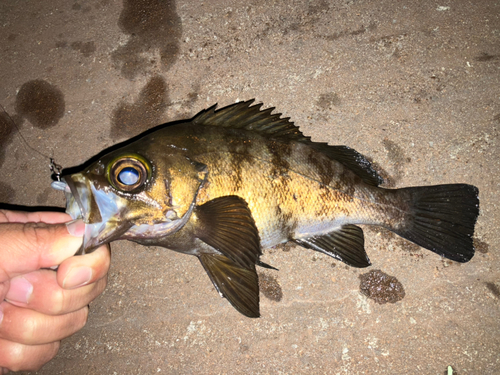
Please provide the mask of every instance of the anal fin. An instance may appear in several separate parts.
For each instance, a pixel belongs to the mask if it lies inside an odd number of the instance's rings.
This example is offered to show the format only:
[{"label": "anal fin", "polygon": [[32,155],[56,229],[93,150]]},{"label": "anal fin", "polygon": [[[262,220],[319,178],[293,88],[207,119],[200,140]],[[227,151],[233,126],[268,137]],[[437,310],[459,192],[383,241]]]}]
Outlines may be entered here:
[{"label": "anal fin", "polygon": [[259,291],[258,276],[254,264],[249,268],[243,268],[227,257],[221,254],[203,254],[198,257],[218,292],[230,302],[239,312],[248,317],[253,318],[260,317],[259,304]]},{"label": "anal fin", "polygon": [[362,229],[354,225],[344,225],[339,229],[325,235],[312,237],[303,239],[294,239],[293,241],[306,248],[321,252],[341,261],[351,266],[361,268],[370,266],[371,264],[364,248],[364,237]]}]

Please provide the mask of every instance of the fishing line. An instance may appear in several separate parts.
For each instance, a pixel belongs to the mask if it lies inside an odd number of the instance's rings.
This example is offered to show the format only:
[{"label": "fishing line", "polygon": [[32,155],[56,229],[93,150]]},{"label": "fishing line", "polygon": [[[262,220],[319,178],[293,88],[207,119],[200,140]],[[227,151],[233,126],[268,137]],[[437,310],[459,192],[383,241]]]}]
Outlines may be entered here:
[{"label": "fishing line", "polygon": [[29,144],[22,134],[19,127],[2,105],[0,104],[2,110],[17,130],[17,133],[22,140],[25,146],[26,146],[33,151],[37,153],[43,157],[49,160],[49,168],[52,174],[58,181],[60,181],[62,170],[62,166],[56,163],[53,157],[50,157],[29,145]]}]

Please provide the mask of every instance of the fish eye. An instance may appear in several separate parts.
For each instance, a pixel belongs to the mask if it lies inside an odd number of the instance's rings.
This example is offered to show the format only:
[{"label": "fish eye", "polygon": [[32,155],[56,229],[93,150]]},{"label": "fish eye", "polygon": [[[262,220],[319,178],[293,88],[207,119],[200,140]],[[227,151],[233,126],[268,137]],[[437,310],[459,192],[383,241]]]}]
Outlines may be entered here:
[{"label": "fish eye", "polygon": [[123,184],[129,186],[134,185],[136,184],[140,177],[140,172],[136,169],[132,167],[124,167],[119,173],[117,177],[118,181]]},{"label": "fish eye", "polygon": [[133,155],[131,156],[123,156],[116,159],[109,165],[107,176],[112,186],[119,190],[126,192],[130,192],[143,186],[149,178],[151,169],[148,162],[142,157],[138,155]]}]

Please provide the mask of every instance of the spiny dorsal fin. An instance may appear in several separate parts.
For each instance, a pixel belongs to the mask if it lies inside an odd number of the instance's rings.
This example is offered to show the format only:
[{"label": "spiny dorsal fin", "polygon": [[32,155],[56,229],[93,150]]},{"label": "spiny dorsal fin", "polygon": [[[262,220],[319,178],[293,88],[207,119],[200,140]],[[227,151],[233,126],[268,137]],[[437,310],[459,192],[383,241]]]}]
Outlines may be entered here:
[{"label": "spiny dorsal fin", "polygon": [[202,205],[195,208],[195,213],[198,219],[198,223],[195,230],[195,236],[222,253],[237,264],[243,267],[248,268],[254,267],[259,261],[259,257],[262,253],[261,251],[259,234],[250,210],[245,200],[237,196],[224,196],[209,201]]},{"label": "spiny dorsal fin", "polygon": [[230,302],[239,312],[248,317],[255,318],[260,317],[259,304],[259,291],[258,276],[254,266],[250,269],[241,267],[228,258],[223,255],[217,254],[203,254],[198,257],[218,292]]},{"label": "spiny dorsal fin", "polygon": [[255,99],[233,104],[217,110],[215,105],[199,113],[193,118],[192,122],[199,125],[223,127],[237,129],[242,129],[270,135],[274,137],[285,137],[290,140],[300,141],[305,140],[310,140],[310,137],[304,136],[297,126],[287,118],[280,118],[282,113],[270,114],[276,108],[272,107],[261,111],[262,103],[251,106]]},{"label": "spiny dorsal fin", "polygon": [[247,101],[241,102],[216,110],[216,105],[200,112],[192,120],[193,123],[204,126],[213,126],[253,131],[270,136],[274,138],[305,143],[309,145],[319,152],[323,153],[331,159],[339,162],[356,174],[368,184],[377,186],[383,182],[383,180],[372,167],[370,162],[365,157],[354,150],[346,146],[331,146],[326,143],[320,143],[312,142],[310,137],[304,135],[296,125],[287,118],[280,118],[281,113],[271,114],[275,107],[269,108],[261,111],[262,104],[250,105],[255,101],[252,99]]},{"label": "spiny dorsal fin", "polygon": [[344,225],[338,230],[329,233],[325,235],[301,239],[294,239],[294,242],[306,248],[321,252],[341,261],[351,266],[361,268],[367,267],[371,264],[364,248],[364,238],[362,229],[354,225]]}]

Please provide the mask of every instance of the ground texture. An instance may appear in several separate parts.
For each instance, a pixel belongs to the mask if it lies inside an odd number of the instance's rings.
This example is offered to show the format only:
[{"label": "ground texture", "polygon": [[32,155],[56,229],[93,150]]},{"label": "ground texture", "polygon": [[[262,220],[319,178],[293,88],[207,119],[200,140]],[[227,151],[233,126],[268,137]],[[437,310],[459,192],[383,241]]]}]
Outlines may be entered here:
[{"label": "ground texture", "polygon": [[[280,271],[261,270],[261,319],[246,319],[219,297],[196,258],[125,242],[112,243],[112,263],[107,290],[92,304],[87,327],[64,341],[57,357],[38,374],[442,374],[452,365],[455,374],[500,374],[499,168],[500,164],[500,3],[490,0],[468,1],[259,1],[155,1],[151,0],[29,1],[0,0],[0,102],[17,123],[29,145],[67,167],[79,165],[104,148],[161,123],[186,118],[215,103],[222,105],[253,98],[289,117],[316,141],[349,145],[373,160],[389,187],[464,182],[476,185],[480,190],[481,212],[476,229],[477,255],[467,264],[452,263],[380,229],[365,227],[367,251],[373,264],[369,269],[352,269],[326,256],[295,246],[267,250],[262,260]],[[0,200],[11,205],[64,207],[64,196],[51,188],[47,160],[24,145],[4,113],[0,115]]]}]

